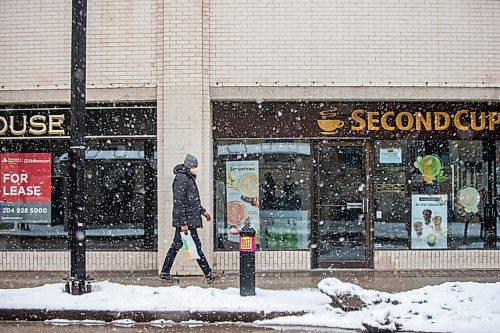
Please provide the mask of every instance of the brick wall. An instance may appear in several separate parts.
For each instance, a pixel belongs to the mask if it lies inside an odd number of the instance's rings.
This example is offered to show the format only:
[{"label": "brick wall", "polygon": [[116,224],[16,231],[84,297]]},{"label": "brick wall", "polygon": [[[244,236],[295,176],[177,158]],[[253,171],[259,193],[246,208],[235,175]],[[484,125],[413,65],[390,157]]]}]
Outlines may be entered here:
[{"label": "brick wall", "polygon": [[[493,250],[445,250],[437,251],[385,250],[383,251],[374,251],[374,269],[381,271],[442,270],[478,269],[500,269],[500,252]],[[132,252],[122,251],[88,251],[87,256],[87,269],[89,273],[97,271],[155,271],[163,262],[163,256],[155,252],[145,251],[136,251]],[[70,267],[70,255],[68,251],[44,251],[12,252],[0,251],[0,271],[68,271]],[[258,272],[272,271],[307,270],[311,269],[310,253],[306,251],[257,251],[256,256],[256,268]],[[225,270],[229,272],[239,272],[239,254],[235,251],[225,252],[215,252],[213,256],[213,267],[217,270]],[[172,273],[185,275],[202,274],[196,264],[185,262],[184,256],[180,254]]]},{"label": "brick wall", "polygon": [[[188,152],[198,156],[202,170],[199,183],[202,200],[209,210],[212,206],[212,149],[210,99],[211,89],[219,87],[317,87],[377,87],[388,88],[402,86],[499,88],[500,84],[500,0],[420,0],[395,2],[387,0],[298,0],[294,1],[276,0],[143,0],[103,1],[89,0],[88,47],[88,87],[92,90],[104,89],[99,101],[116,100],[107,88],[152,88],[156,90],[158,109],[158,193],[159,249],[157,258],[142,259],[141,254],[116,254],[126,267],[142,267],[141,260],[148,262],[145,267],[160,267],[173,235],[171,224],[171,193],[172,169]],[[0,91],[69,90],[70,76],[71,2],[60,0],[1,0],[0,8]],[[468,262],[475,267],[499,267],[497,251],[467,252],[375,251],[375,269],[404,268],[417,261],[421,267],[436,258],[443,262],[437,266],[453,268]],[[64,261],[67,252],[0,252],[2,260],[0,269],[49,268],[52,254]],[[258,267],[263,270],[284,269],[285,262],[299,269],[310,269],[309,252],[259,254]],[[212,225],[208,222],[200,234],[210,262],[219,269],[237,270],[237,253],[212,253]],[[172,274],[200,274],[199,268],[179,255]],[[92,254],[89,269],[107,268],[103,263],[112,253]],[[295,99],[296,95],[277,89],[274,99]],[[404,98],[406,89],[397,89],[397,100]],[[25,102],[22,95],[12,103]],[[70,100],[68,94],[55,99]],[[328,91],[322,98],[331,97]]]},{"label": "brick wall", "polygon": [[500,269],[500,251],[492,250],[456,250],[448,251],[444,250],[438,251],[414,251],[406,250],[404,251],[374,251],[374,268],[378,270],[389,270],[393,271],[404,270],[424,270],[441,269],[445,270],[452,269]]},{"label": "brick wall", "polygon": [[[500,2],[488,0],[422,0],[408,1],[370,0],[348,1],[297,0],[291,3],[284,0],[213,0],[203,2],[210,12],[210,30],[206,42],[210,42],[210,86],[405,86],[500,87],[500,25],[498,18]],[[62,0],[30,2],[23,0],[3,0],[0,4],[0,90],[64,89],[69,87],[71,3]],[[101,1],[89,0],[88,47],[88,88],[117,87],[156,87],[157,47],[157,8],[163,6],[163,1]]]},{"label": "brick wall", "polygon": [[453,87],[500,87],[500,1],[482,0],[420,0],[406,1],[378,0],[341,0],[335,1],[313,0],[211,0],[210,55],[210,82],[212,87],[229,86],[428,86]]},{"label": "brick wall", "polygon": [[[381,251],[374,251],[374,256],[373,269],[381,271],[400,271],[423,270],[449,270],[472,269],[500,269],[500,252],[493,250],[448,250],[428,251],[394,250],[388,251],[385,250]],[[256,271],[263,271],[311,270],[311,254],[307,251],[258,251],[256,254]],[[239,253],[234,251],[226,252],[216,252],[214,255],[214,266],[218,269],[234,272],[239,271]]]},{"label": "brick wall", "polygon": [[[307,270],[311,270],[311,253],[308,251],[257,251],[255,257],[256,271],[286,271]],[[228,272],[238,272],[240,268],[239,263],[239,252],[235,251],[220,251],[214,253],[214,267],[218,270],[224,270]]]},{"label": "brick wall", "polygon": [[[0,91],[40,89],[70,89],[71,19],[71,1],[55,0],[24,1],[20,0],[1,0],[0,5],[0,67]],[[156,1],[152,0],[136,1],[88,0],[87,70],[88,88],[142,87],[156,87]]]},{"label": "brick wall", "polygon": [[[174,176],[172,170],[176,164],[182,163],[187,153],[195,155],[199,160],[201,172],[197,181],[203,204],[211,213],[212,203],[212,160],[211,117],[208,86],[208,62],[203,61],[208,58],[208,51],[206,34],[208,30],[208,8],[205,2],[194,0],[179,1],[175,0],[166,0],[159,8],[159,25],[164,39],[157,45],[161,69],[158,82],[158,200],[159,204],[158,213],[159,237],[158,242],[159,264],[163,264],[163,259],[174,236],[172,226],[172,195],[171,184]],[[183,253],[179,253],[171,274],[202,274],[196,262],[187,262]],[[199,232],[208,260],[212,263],[212,223],[208,222]]]},{"label": "brick wall", "polygon": [[[119,251],[88,251],[86,255],[86,265],[88,273],[96,271],[148,271],[155,270],[157,266],[157,253],[150,251],[135,252]],[[0,271],[70,271],[70,252],[66,251],[30,251],[8,252],[0,252]]]}]

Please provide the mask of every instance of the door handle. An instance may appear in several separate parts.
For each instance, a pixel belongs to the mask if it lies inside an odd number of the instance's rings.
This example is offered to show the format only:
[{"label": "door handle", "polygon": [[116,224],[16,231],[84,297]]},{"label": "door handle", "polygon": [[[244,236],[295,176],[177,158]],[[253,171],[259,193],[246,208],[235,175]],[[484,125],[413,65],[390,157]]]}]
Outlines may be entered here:
[{"label": "door handle", "polygon": [[368,213],[368,198],[363,198],[363,213],[366,214]]},{"label": "door handle", "polygon": [[456,180],[455,175],[456,177],[455,170],[455,165],[451,164],[450,167],[451,165],[452,182],[451,187],[451,197],[452,205],[455,201],[455,191],[456,183],[455,185]]}]

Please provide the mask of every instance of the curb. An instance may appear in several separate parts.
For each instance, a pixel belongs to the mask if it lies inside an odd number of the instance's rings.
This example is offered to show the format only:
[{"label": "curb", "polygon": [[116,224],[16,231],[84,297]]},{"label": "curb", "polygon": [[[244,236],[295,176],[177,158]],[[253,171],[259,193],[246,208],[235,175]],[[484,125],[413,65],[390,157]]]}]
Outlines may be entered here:
[{"label": "curb", "polygon": [[307,313],[303,311],[289,312],[234,312],[222,311],[204,312],[196,311],[192,312],[186,311],[107,311],[81,310],[58,310],[36,309],[0,309],[0,320],[11,321],[41,321],[58,319],[73,320],[91,320],[109,322],[127,319],[137,322],[149,322],[162,319],[178,323],[191,320],[213,323],[218,322],[245,322],[249,323],[259,320],[273,319],[278,317],[287,316],[300,316]]}]

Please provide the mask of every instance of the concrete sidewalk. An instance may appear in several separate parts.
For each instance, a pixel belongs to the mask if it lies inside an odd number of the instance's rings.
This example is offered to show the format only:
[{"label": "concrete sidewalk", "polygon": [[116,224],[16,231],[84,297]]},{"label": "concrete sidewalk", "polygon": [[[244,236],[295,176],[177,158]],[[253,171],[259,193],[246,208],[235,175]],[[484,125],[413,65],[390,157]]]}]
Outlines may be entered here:
[{"label": "concrete sidewalk", "polygon": [[[356,284],[366,289],[371,289],[388,292],[398,292],[420,288],[429,285],[435,285],[451,281],[463,282],[467,281],[482,282],[500,282],[500,270],[462,270],[432,271],[428,270],[422,271],[378,271],[367,269],[334,269],[330,270],[319,270],[284,272],[256,272],[256,287],[263,289],[287,290],[305,288],[316,288],[320,280],[329,277],[334,277],[346,282]],[[64,283],[63,279],[68,272],[26,272],[2,271],[0,275],[0,289],[25,288],[40,286],[45,284]],[[115,283],[157,287],[170,285],[157,279],[157,272],[127,272],[123,271],[113,272],[88,272],[95,281],[103,281],[108,280]],[[222,279],[208,286],[203,276],[179,276],[180,282],[179,287],[198,286],[224,289],[230,287],[239,288],[239,274],[234,272],[228,272]]]},{"label": "concrete sidewalk", "polygon": [[[482,282],[500,282],[500,270],[435,271],[414,271],[394,272],[378,271],[363,269],[352,269],[338,270],[320,270],[289,272],[261,272],[256,274],[256,287],[262,289],[274,289],[279,290],[309,288],[316,288],[319,281],[328,277],[335,277],[342,281],[356,284],[366,289],[371,289],[389,292],[399,292],[447,282],[463,282],[467,281]],[[0,320],[44,320],[57,319],[80,320],[85,319],[109,322],[114,320],[131,319],[137,322],[148,322],[160,319],[182,322],[190,320],[197,320],[205,322],[253,322],[257,320],[270,319],[282,316],[296,316],[304,314],[300,312],[225,312],[221,311],[213,312],[186,312],[178,311],[164,312],[142,311],[127,312],[103,311],[52,310],[38,309],[0,309]],[[0,272],[0,289],[27,288],[56,283],[64,284],[65,272]],[[172,285],[159,280],[156,272],[96,272],[91,275],[97,281],[108,280],[115,283],[156,287]],[[224,278],[208,286],[203,277],[180,277],[180,287],[195,286],[225,289],[230,287],[239,288],[239,276],[235,273],[228,273]]]}]

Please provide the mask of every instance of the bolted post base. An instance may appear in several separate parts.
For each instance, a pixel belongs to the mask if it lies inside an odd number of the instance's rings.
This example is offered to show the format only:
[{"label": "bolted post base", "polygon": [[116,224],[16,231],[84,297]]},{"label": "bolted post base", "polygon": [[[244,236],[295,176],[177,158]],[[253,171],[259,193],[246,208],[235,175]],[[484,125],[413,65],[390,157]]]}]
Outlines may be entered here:
[{"label": "bolted post base", "polygon": [[67,276],[63,279],[66,281],[65,286],[65,292],[70,294],[73,295],[82,295],[86,293],[90,293],[92,291],[92,287],[90,283],[93,279],[89,276],[85,277],[87,278],[79,279],[75,277],[69,277]]}]

